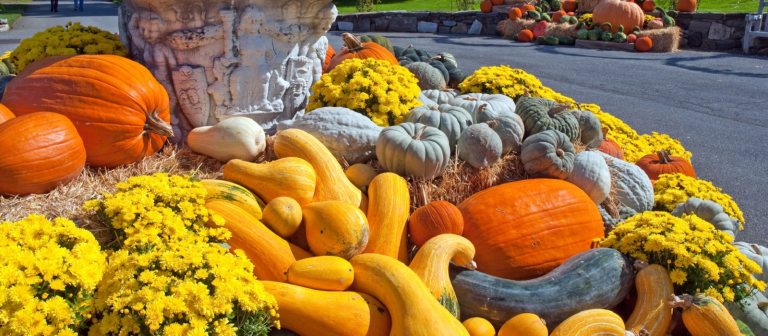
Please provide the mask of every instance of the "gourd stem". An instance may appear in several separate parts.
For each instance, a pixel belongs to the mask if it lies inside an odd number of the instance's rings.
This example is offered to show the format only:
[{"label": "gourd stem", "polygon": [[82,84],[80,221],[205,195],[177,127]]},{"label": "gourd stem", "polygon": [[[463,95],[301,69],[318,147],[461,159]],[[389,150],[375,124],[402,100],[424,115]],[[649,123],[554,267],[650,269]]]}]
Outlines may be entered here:
[{"label": "gourd stem", "polygon": [[563,150],[558,148],[556,151],[556,155],[560,158],[563,158],[565,153]]},{"label": "gourd stem", "polygon": [[666,150],[661,150],[657,152],[659,162],[663,164],[669,164],[673,161],[672,160],[669,154]]},{"label": "gourd stem", "polygon": [[159,111],[155,111],[147,115],[147,120],[144,126],[144,131],[158,134],[162,136],[169,137],[173,137],[174,135],[172,127],[166,122],[159,117]]},{"label": "gourd stem", "polygon": [[669,305],[673,308],[681,308],[686,309],[690,308],[693,304],[693,298],[692,296],[687,294],[683,294],[679,296],[676,296],[673,294],[669,303]]},{"label": "gourd stem", "polygon": [[568,107],[567,105],[559,104],[558,104],[554,106],[548,111],[549,116],[552,117],[566,110]]},{"label": "gourd stem", "polygon": [[356,37],[352,34],[348,33],[343,33],[342,38],[345,48],[349,50],[350,51],[354,52],[362,50],[364,48],[361,41]]},{"label": "gourd stem", "polygon": [[633,265],[636,270],[641,270],[649,266],[649,263],[641,260],[636,260]]}]

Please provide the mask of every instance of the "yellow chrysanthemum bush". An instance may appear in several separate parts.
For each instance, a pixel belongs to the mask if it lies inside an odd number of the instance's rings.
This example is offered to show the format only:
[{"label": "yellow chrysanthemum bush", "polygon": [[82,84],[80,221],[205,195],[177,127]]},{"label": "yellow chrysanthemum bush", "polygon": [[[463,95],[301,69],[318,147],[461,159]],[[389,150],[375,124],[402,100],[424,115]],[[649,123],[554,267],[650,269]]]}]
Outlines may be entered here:
[{"label": "yellow chrysanthemum bush", "polygon": [[19,221],[0,223],[0,335],[45,335],[74,336],[83,331],[92,314],[96,287],[102,277],[106,264],[105,258],[96,239],[89,231],[76,227],[72,221],[62,218],[57,218],[51,221],[40,215],[31,215]]},{"label": "yellow chrysanthemum bush", "polygon": [[717,229],[710,223],[694,215],[687,215],[676,217],[667,212],[649,211],[635,215],[617,226],[600,245],[604,247],[614,248],[633,258],[664,266],[668,269],[676,293],[704,293],[720,301],[737,302],[749,295],[753,289],[765,290],[765,283],[754,278],[753,274],[761,272],[760,266],[750,260],[732,245],[733,237]]},{"label": "yellow chrysanthemum bush", "polygon": [[266,335],[273,325],[278,325],[275,299],[253,275],[253,265],[240,250],[230,253],[223,243],[231,236],[220,216],[208,212],[204,204],[206,191],[200,182],[188,176],[172,176],[160,173],[155,175],[133,177],[118,184],[116,192],[86,203],[86,209],[116,231],[120,248],[109,255],[104,280],[100,283],[96,294],[94,320],[88,335]]},{"label": "yellow chrysanthemum bush", "polygon": [[350,59],[346,60],[324,75],[312,86],[310,99],[307,108],[309,112],[318,108],[329,106],[345,107],[365,115],[378,125],[387,126],[400,123],[403,119],[412,109],[422,105],[418,99],[421,91],[418,85],[418,80],[407,68],[397,65],[393,65],[387,61],[372,59]]},{"label": "yellow chrysanthemum bush", "polygon": [[84,26],[77,22],[70,22],[63,26],[54,26],[36,34],[29,38],[23,39],[19,45],[11,54],[11,60],[14,64],[17,72],[21,72],[27,65],[44,58],[52,56],[65,56],[81,54],[111,54],[123,56],[128,56],[128,51],[117,35],[94,26]]},{"label": "yellow chrysanthemum bush", "polygon": [[543,85],[539,79],[521,69],[512,68],[505,65],[491,66],[482,67],[466,78],[463,82],[459,84],[459,88],[462,93],[504,94],[516,100],[522,96],[527,95],[549,99],[561,103],[567,103],[574,104],[574,100],[559,93]]},{"label": "yellow chrysanthemum bush", "polygon": [[578,17],[578,21],[588,25],[592,25],[593,23],[592,13],[584,13]]},{"label": "yellow chrysanthemum bush", "polygon": [[738,205],[731,196],[725,193],[718,187],[705,180],[677,173],[673,174],[664,174],[660,175],[658,180],[654,182],[654,190],[655,206],[656,210],[671,211],[678,205],[687,201],[689,198],[694,197],[715,202],[722,206],[725,213],[731,217],[739,221],[741,229],[745,221],[743,213]]}]

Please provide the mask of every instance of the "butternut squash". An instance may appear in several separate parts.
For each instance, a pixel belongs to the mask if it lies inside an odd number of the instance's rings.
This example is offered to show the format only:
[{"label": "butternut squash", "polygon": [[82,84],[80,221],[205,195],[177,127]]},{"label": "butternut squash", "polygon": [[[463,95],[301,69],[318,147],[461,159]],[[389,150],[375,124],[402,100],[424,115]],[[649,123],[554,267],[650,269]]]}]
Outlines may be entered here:
[{"label": "butternut squash", "polygon": [[288,197],[278,197],[273,199],[264,207],[262,220],[266,225],[281,237],[286,238],[294,234],[298,229],[301,224],[302,218],[302,211],[301,206],[295,199]]},{"label": "butternut squash", "polygon": [[545,321],[535,314],[529,313],[523,313],[515,316],[505,322],[499,330],[498,336],[548,336],[548,329]]},{"label": "butternut squash", "polygon": [[562,323],[552,332],[551,336],[624,336],[626,335],[624,321],[615,313],[609,310],[603,309],[589,309],[578,313],[568,318]]},{"label": "butternut squash", "polygon": [[457,318],[461,318],[458,299],[450,281],[449,267],[451,262],[462,267],[474,270],[477,266],[473,261],[475,250],[471,242],[462,236],[451,234],[440,234],[427,241],[418,251],[409,266],[419,277],[438,301]]},{"label": "butternut squash", "polygon": [[369,294],[377,298],[386,306],[392,317],[392,328],[390,336],[426,336],[437,335],[468,336],[468,332],[458,320],[435,300],[429,290],[419,278],[417,274],[398,260],[381,254],[366,253],[354,257],[350,260],[355,273],[355,279],[352,286],[353,290]]},{"label": "butternut squash", "polygon": [[206,202],[214,200],[224,200],[229,201],[237,205],[257,219],[262,219],[262,214],[263,202],[249,190],[238,184],[224,180],[204,179],[201,182],[208,193],[205,198]]},{"label": "butternut squash", "polygon": [[390,334],[391,318],[385,306],[375,298],[366,294],[347,291],[320,291],[290,284],[268,281],[262,281],[266,291],[274,296],[278,305],[279,319],[282,326],[301,335],[322,336],[385,336]]},{"label": "butternut squash", "polygon": [[355,206],[359,206],[361,198],[361,192],[346,176],[341,166],[330,151],[316,138],[303,130],[293,128],[281,131],[277,134],[274,140],[274,151],[278,158],[297,157],[303,159],[311,164],[317,175],[317,183],[314,195],[313,201],[329,201],[334,200],[347,202]]},{"label": "butternut squash", "polygon": [[310,249],[315,255],[333,255],[348,259],[363,252],[369,240],[369,232],[368,223],[364,214],[358,207],[347,202],[339,201],[325,201],[323,202],[315,202],[304,206],[303,211],[306,236]]},{"label": "butternut squash", "polygon": [[297,261],[290,266],[287,273],[287,281],[290,283],[312,289],[334,291],[342,291],[347,289],[352,284],[354,277],[354,272],[350,263],[346,260],[342,258],[334,256],[317,256]]},{"label": "butternut squash", "polygon": [[224,218],[226,228],[231,231],[232,235],[228,242],[232,250],[242,249],[254,265],[254,273],[259,280],[284,281],[287,270],[296,260],[288,242],[274,233],[258,220],[235,204],[227,201],[216,200],[206,203],[206,207]]},{"label": "butternut squash", "polygon": [[650,265],[641,261],[636,261],[634,266],[640,270],[636,275],[635,280],[635,287],[637,291],[637,299],[634,310],[626,322],[627,329],[638,334],[644,329],[648,336],[662,336],[666,335],[672,320],[673,312],[672,308],[668,303],[670,296],[674,294],[673,285],[666,269],[662,266],[656,264]]},{"label": "butternut squash", "polygon": [[717,300],[702,294],[698,294],[694,296],[684,294],[676,297],[672,296],[671,307],[683,308],[682,317],[683,323],[692,336],[740,336],[741,333],[735,320],[725,307]]},{"label": "butternut squash", "polygon": [[303,205],[309,203],[313,198],[315,191],[317,176],[311,164],[303,159],[291,157],[260,164],[234,159],[223,166],[223,179],[237,183],[252,191],[265,202],[269,202],[275,198],[283,196],[291,197]]},{"label": "butternut squash", "polygon": [[466,320],[462,323],[467,330],[470,336],[495,336],[496,332],[494,326],[487,320],[483,318],[479,317],[473,317]]},{"label": "butternut squash", "polygon": [[368,207],[367,216],[371,235],[364,253],[377,253],[392,257],[406,263],[408,255],[407,248],[407,235],[406,226],[410,213],[410,196],[407,183],[403,177],[393,173],[386,172],[378,175],[372,180],[368,188]]}]

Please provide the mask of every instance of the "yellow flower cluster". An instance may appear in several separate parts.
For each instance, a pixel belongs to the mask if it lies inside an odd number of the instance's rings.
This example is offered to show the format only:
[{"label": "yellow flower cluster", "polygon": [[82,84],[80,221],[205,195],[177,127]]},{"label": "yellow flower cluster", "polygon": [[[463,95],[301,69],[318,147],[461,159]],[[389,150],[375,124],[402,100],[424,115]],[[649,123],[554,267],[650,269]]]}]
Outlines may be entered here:
[{"label": "yellow flower cluster", "polygon": [[753,274],[761,272],[760,266],[746,257],[732,245],[733,237],[717,229],[710,223],[694,215],[685,215],[679,218],[665,212],[648,211],[634,216],[617,226],[601,244],[604,247],[614,248],[636,259],[664,266],[668,269],[677,293],[704,293],[720,301],[736,302],[749,295],[753,287],[764,291],[766,284],[754,278]]},{"label": "yellow flower cluster", "polygon": [[583,14],[578,17],[578,21],[590,26],[593,24],[592,13],[586,13],[584,14]]},{"label": "yellow flower cluster", "polygon": [[539,79],[521,69],[516,69],[505,65],[499,66],[490,66],[482,67],[466,78],[463,82],[459,84],[459,88],[462,93],[504,94],[516,100],[522,96],[527,95],[544,98],[567,104],[575,104],[574,100],[559,93],[543,85]]},{"label": "yellow flower cluster", "polygon": [[115,194],[104,194],[104,199],[88,201],[84,207],[116,231],[123,248],[110,254],[104,279],[99,285],[96,297],[94,319],[89,335],[266,335],[277,316],[275,299],[253,275],[253,266],[241,250],[231,254],[222,244],[232,235],[223,225],[223,218],[207,211],[204,204],[206,191],[200,182],[186,176],[175,176],[159,173],[148,176],[136,176],[117,184]]},{"label": "yellow flower cluster", "polygon": [[689,197],[694,197],[712,201],[722,206],[725,213],[731,217],[739,221],[741,229],[745,220],[743,214],[737,203],[733,200],[731,196],[723,192],[720,188],[715,186],[711,182],[677,173],[675,174],[662,174],[654,184],[655,202],[655,208],[660,210],[671,211],[679,204],[687,201]]},{"label": "yellow flower cluster", "polygon": [[64,218],[57,218],[51,221],[40,215],[31,215],[17,222],[0,222],[0,335],[47,335],[74,336],[83,330],[84,324],[91,316],[93,305],[93,295],[105,269],[106,263],[98,243],[90,232],[76,227],[74,223]]},{"label": "yellow flower cluster", "polygon": [[9,51],[4,52],[1,56],[0,54],[0,61],[7,59],[9,59],[11,56],[11,52]]},{"label": "yellow flower cluster", "polygon": [[618,143],[624,152],[626,161],[634,163],[644,156],[650,154],[655,153],[661,150],[665,150],[674,156],[678,156],[690,161],[692,153],[686,150],[679,140],[675,139],[668,135],[654,132],[651,134],[638,134],[635,130],[620,119],[602,110],[600,106],[595,104],[578,104],[579,109],[593,112],[601,122],[602,126],[608,130],[606,137]]},{"label": "yellow flower cluster", "polygon": [[[656,19],[656,17],[652,15],[645,14],[644,16],[643,23],[643,27],[647,26],[648,22],[652,21],[652,20]],[[631,32],[631,27],[630,30]]]},{"label": "yellow flower cluster", "polygon": [[398,65],[393,65],[385,60],[367,59],[347,59],[328,73],[324,74],[319,81],[312,86],[312,93],[307,107],[308,111],[327,106],[345,107],[370,117],[373,122],[381,126],[387,126],[400,123],[403,119],[412,109],[422,104],[418,99],[421,91],[419,87],[417,78],[406,68]]},{"label": "yellow flower cluster", "polygon": [[[114,229],[122,246],[129,248],[142,248],[159,245],[170,240],[185,236],[207,242],[221,243],[227,240],[231,235],[229,231],[222,227],[224,221],[219,215],[210,214],[205,206],[206,190],[199,181],[189,177],[173,176],[163,173],[159,173],[149,176],[135,176],[117,184],[115,194],[105,194],[103,199],[86,201],[84,210],[94,212],[97,219]],[[210,220],[217,225],[207,225]]]},{"label": "yellow flower cluster", "polygon": [[69,23],[64,26],[54,26],[21,41],[20,45],[11,53],[11,59],[19,73],[29,64],[40,59],[52,56],[64,56],[82,54],[113,54],[127,57],[128,53],[126,48],[115,34],[105,31],[93,26],[84,26],[79,23]]}]

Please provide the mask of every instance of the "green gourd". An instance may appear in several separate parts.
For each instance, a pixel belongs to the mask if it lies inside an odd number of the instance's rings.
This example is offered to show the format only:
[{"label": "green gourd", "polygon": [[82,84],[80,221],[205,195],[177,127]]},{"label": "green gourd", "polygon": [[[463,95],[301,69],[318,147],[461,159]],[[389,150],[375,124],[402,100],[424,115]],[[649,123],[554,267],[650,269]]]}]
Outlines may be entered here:
[{"label": "green gourd", "polygon": [[676,25],[676,21],[670,16],[662,9],[662,8],[658,7],[656,9],[660,12],[662,16],[662,20],[664,24],[664,27],[671,27]]},{"label": "green gourd", "polygon": [[614,41],[619,43],[623,43],[627,41],[627,36],[624,32],[624,28],[623,25],[619,25],[618,30],[614,37]]},{"label": "green gourd", "polygon": [[560,17],[559,23],[565,23],[569,22],[569,20],[571,16],[567,15],[564,15]]},{"label": "green gourd", "polygon": [[594,28],[589,31],[589,36],[588,34],[589,40],[596,41],[600,39],[602,31],[603,30],[596,26]]},{"label": "green gourd", "polygon": [[573,45],[575,44],[575,40],[573,37],[567,36],[557,36],[560,45]]},{"label": "green gourd", "polygon": [[541,132],[548,130],[557,130],[563,133],[572,141],[580,138],[579,122],[577,118],[571,110],[567,106],[559,104],[554,101],[543,98],[529,97],[524,96],[519,99],[516,105],[515,113],[521,117],[525,126],[526,132],[529,136]]},{"label": "green gourd", "polygon": [[600,36],[600,39],[603,41],[609,42],[613,40],[612,27],[613,26],[609,23],[603,23],[600,27],[603,31]]},{"label": "green gourd", "polygon": [[554,36],[546,36],[544,39],[544,43],[548,45],[556,45],[560,44],[560,41],[558,37]]},{"label": "green gourd", "polygon": [[562,5],[560,0],[550,0],[550,9],[553,11],[558,11],[562,9]]},{"label": "green gourd", "polygon": [[571,24],[577,24],[579,22],[577,17],[575,16],[570,16],[568,23]]},{"label": "green gourd", "polygon": [[641,28],[637,26],[635,26],[634,28],[633,26],[632,34],[634,34],[638,37],[641,32]]},{"label": "green gourd", "polygon": [[547,13],[545,12],[541,14],[541,20],[549,22],[551,22],[551,16]]},{"label": "green gourd", "polygon": [[577,40],[578,39],[585,40],[589,39],[590,31],[587,27],[587,26],[580,22],[578,25],[579,25],[576,35]]},{"label": "green gourd", "polygon": [[541,16],[540,12],[532,10],[528,10],[525,14],[528,18],[538,21],[541,20]]}]

